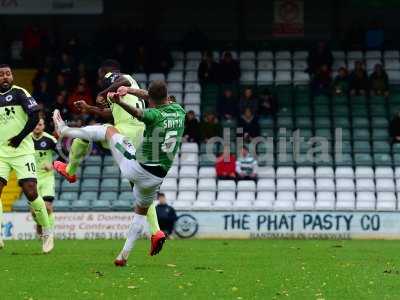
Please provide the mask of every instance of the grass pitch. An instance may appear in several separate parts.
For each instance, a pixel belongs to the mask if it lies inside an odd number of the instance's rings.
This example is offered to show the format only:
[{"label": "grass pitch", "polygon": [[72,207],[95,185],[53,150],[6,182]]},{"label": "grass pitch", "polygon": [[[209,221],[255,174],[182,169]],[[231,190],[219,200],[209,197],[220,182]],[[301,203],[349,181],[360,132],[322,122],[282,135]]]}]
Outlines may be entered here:
[{"label": "grass pitch", "polygon": [[131,256],[129,266],[117,269],[112,263],[123,242],[114,240],[92,240],[90,241],[57,241],[55,252],[49,255],[40,254],[40,244],[36,241],[7,241],[5,249],[0,251],[0,299],[158,299],[340,299],[400,299],[400,241],[321,241],[277,240],[168,240],[160,256],[152,257],[147,256],[148,241],[140,241]]}]

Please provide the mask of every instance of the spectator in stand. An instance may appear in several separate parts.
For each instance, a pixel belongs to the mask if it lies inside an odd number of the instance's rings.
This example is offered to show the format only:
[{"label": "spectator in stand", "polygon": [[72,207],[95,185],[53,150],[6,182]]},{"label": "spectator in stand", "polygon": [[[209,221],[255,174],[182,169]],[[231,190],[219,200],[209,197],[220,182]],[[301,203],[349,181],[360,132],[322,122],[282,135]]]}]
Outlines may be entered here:
[{"label": "spectator in stand", "polygon": [[30,65],[37,63],[40,61],[42,42],[46,34],[46,33],[41,30],[38,26],[34,25],[27,27],[24,32],[23,37],[23,46],[24,58],[26,62]]},{"label": "spectator in stand", "polygon": [[217,106],[217,111],[219,116],[222,117],[227,120],[234,119],[238,118],[237,117],[237,108],[238,106],[237,99],[234,94],[232,90],[228,88],[224,90],[223,94],[219,100]]},{"label": "spectator in stand", "polygon": [[369,84],[367,72],[366,72],[363,64],[360,60],[355,62],[355,67],[354,69],[350,75],[350,82],[349,87],[351,96],[359,96],[366,95],[368,91]]},{"label": "spectator in stand", "polygon": [[243,128],[243,136],[245,141],[250,142],[251,139],[255,137],[260,136],[260,127],[258,121],[258,120],[252,112],[250,108],[246,108],[244,112],[239,120],[238,125],[239,128]]},{"label": "spectator in stand", "polygon": [[335,78],[332,85],[333,91],[332,90],[333,95],[340,96],[347,95],[349,90],[349,79],[348,72],[347,68],[343,67],[339,67],[338,74]]},{"label": "spectator in stand", "polygon": [[374,72],[371,74],[370,79],[370,92],[372,96],[383,96],[388,97],[389,95],[389,81],[388,76],[386,72],[383,68],[381,64],[376,64],[374,68]]},{"label": "spectator in stand", "polygon": [[236,178],[236,156],[232,153],[231,153],[229,145],[225,145],[223,151],[221,155],[217,157],[215,165],[216,173],[218,179],[221,180],[235,180]]},{"label": "spectator in stand", "polygon": [[79,81],[78,85],[70,96],[69,96],[67,104],[68,108],[71,112],[75,114],[79,114],[79,110],[75,107],[74,102],[78,101],[79,100],[83,100],[89,105],[94,105],[92,94],[85,78],[81,77]]},{"label": "spectator in stand", "polygon": [[168,74],[170,70],[173,65],[173,61],[169,51],[165,48],[161,46],[160,46],[156,49],[152,47],[151,49],[153,49],[153,53],[151,53],[151,71],[157,73],[163,73],[166,75]]},{"label": "spectator in stand", "polygon": [[325,42],[321,41],[322,42],[319,42],[316,48],[310,51],[307,61],[308,61],[308,70],[307,70],[310,74],[314,74],[318,72],[323,65],[327,66],[329,70],[331,70],[333,62],[333,57],[332,53]]},{"label": "spectator in stand", "polygon": [[136,50],[134,54],[133,59],[134,64],[133,69],[135,73],[148,73],[149,71],[149,62],[150,60],[144,45],[140,45]]},{"label": "spectator in stand", "polygon": [[258,100],[258,105],[259,103],[258,110],[258,115],[261,116],[270,116],[274,115],[277,109],[277,105],[276,100],[273,96],[268,88],[264,88],[259,95]]},{"label": "spectator in stand", "polygon": [[67,84],[64,76],[62,73],[58,73],[56,77],[55,84],[52,91],[52,94],[58,94],[59,92],[68,90],[69,86]]},{"label": "spectator in stand", "polygon": [[158,204],[156,207],[157,216],[160,228],[167,236],[171,235],[173,233],[175,222],[177,221],[177,217],[175,209],[171,206],[167,204],[167,200],[165,194],[161,193],[158,193]]},{"label": "spectator in stand", "polygon": [[400,143],[400,112],[397,112],[390,122],[389,131],[390,135],[392,139],[392,143]]},{"label": "spectator in stand", "polygon": [[221,127],[214,113],[208,112],[206,113],[205,114],[204,120],[200,125],[200,129],[202,141],[207,142],[210,138],[218,136],[221,136]]},{"label": "spectator in stand", "polygon": [[311,83],[311,88],[313,96],[328,95],[330,94],[331,83],[332,81],[331,72],[328,66],[326,65],[322,65],[316,72],[313,77]]},{"label": "spectator in stand", "polygon": [[239,80],[240,76],[240,72],[239,63],[235,60],[233,59],[232,54],[231,52],[228,51],[224,52],[223,57],[220,63],[219,70],[219,79],[222,84],[230,84],[237,83]]},{"label": "spectator in stand", "polygon": [[51,109],[46,113],[51,113],[56,109],[60,110],[60,111],[62,115],[65,119],[69,119],[71,118],[71,114],[68,108],[67,103],[67,93],[64,89],[64,91],[60,91],[56,96],[55,98],[56,100]]},{"label": "spectator in stand", "polygon": [[200,132],[199,127],[199,123],[195,115],[194,111],[190,110],[186,115],[185,126],[184,137],[184,141],[187,142],[192,142],[199,143],[199,138]]},{"label": "spectator in stand", "polygon": [[218,63],[214,61],[212,52],[210,51],[205,51],[203,54],[202,60],[199,66],[198,71],[198,77],[200,84],[205,85],[203,84],[212,83],[217,83],[218,77],[218,67],[219,67]]},{"label": "spectator in stand", "polygon": [[239,111],[241,115],[245,113],[243,112],[248,108],[250,109],[253,114],[255,114],[257,113],[258,105],[258,101],[256,97],[254,96],[253,91],[251,88],[248,87],[244,89],[243,94],[240,100],[239,101]]},{"label": "spectator in stand", "polygon": [[39,85],[39,89],[34,91],[32,95],[34,99],[38,100],[37,101],[45,106],[47,106],[51,105],[53,100],[48,90],[48,84],[47,80],[43,79],[44,80],[41,80]]},{"label": "spectator in stand", "polygon": [[250,155],[249,150],[247,146],[245,146],[241,149],[241,153],[239,157],[236,162],[236,167],[237,179],[242,180],[257,180],[257,170],[258,166],[257,161],[254,157]]}]

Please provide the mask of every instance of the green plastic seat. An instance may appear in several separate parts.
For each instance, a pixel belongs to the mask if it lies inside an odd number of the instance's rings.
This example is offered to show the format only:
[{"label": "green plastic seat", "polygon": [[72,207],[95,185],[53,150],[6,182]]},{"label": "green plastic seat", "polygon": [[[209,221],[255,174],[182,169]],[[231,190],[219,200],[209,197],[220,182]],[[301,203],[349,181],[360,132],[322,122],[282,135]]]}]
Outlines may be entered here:
[{"label": "green plastic seat", "polygon": [[309,117],[297,117],[295,123],[295,127],[298,128],[312,128],[312,119]]},{"label": "green plastic seat", "polygon": [[354,140],[369,140],[370,138],[370,134],[368,129],[364,129],[358,128],[353,130],[353,136]]},{"label": "green plastic seat", "polygon": [[392,144],[392,153],[395,154],[400,154],[400,143],[396,143]]},{"label": "green plastic seat", "polygon": [[313,167],[314,165],[314,156],[310,157],[307,154],[307,152],[303,153],[301,153],[297,158],[296,156],[293,158],[296,158],[295,162],[297,167]]},{"label": "green plastic seat", "polygon": [[221,122],[221,126],[225,128],[236,128],[237,126],[237,122],[233,120],[224,120]]},{"label": "green plastic seat", "polygon": [[83,179],[82,184],[82,191],[97,191],[99,186],[99,179]]},{"label": "green plastic seat", "polygon": [[349,108],[347,106],[341,105],[333,105],[332,109],[334,117],[348,117],[349,115]]},{"label": "green plastic seat", "polygon": [[316,153],[315,156],[315,166],[333,166],[333,158],[331,154],[327,153],[328,154]]},{"label": "green plastic seat", "polygon": [[132,209],[133,207],[131,202],[129,201],[121,200],[117,200],[112,203],[112,210],[115,211],[132,211]]},{"label": "green plastic seat", "polygon": [[273,139],[274,135],[274,130],[272,129],[261,129],[260,131],[260,135],[263,137],[267,137],[265,138],[272,137]]},{"label": "green plastic seat", "polygon": [[335,128],[334,131],[334,135],[338,134],[340,131],[342,138],[342,140],[351,140],[352,138],[351,132],[350,129],[344,128]]},{"label": "green plastic seat", "polygon": [[335,165],[340,166],[353,166],[353,160],[351,154],[347,153],[340,153],[335,155]]},{"label": "green plastic seat", "polygon": [[332,100],[332,104],[333,106],[343,104],[341,105],[346,104],[348,103],[348,99],[347,96],[333,96]]},{"label": "green plastic seat", "polygon": [[370,106],[370,113],[371,117],[386,117],[387,113],[385,105],[386,104],[378,105],[375,104]]},{"label": "green plastic seat", "polygon": [[[329,118],[325,117],[317,117],[315,118],[314,119],[314,127],[317,128],[330,128],[331,126],[331,122]],[[318,114],[317,114],[318,116],[320,115]]]},{"label": "green plastic seat", "polygon": [[87,157],[86,158],[84,161],[84,165],[86,166],[93,165],[100,166],[102,163],[102,157],[99,155],[91,155]]},{"label": "green plastic seat", "polygon": [[21,198],[12,204],[12,210],[15,211],[21,212],[25,212],[29,211],[29,209],[28,200],[25,198]]},{"label": "green plastic seat", "polygon": [[87,200],[76,200],[71,203],[71,210],[74,211],[89,211],[90,209],[90,202]]},{"label": "green plastic seat", "polygon": [[341,144],[341,148],[343,153],[352,153],[353,150],[352,145],[350,141],[343,141]]},{"label": "green plastic seat", "polygon": [[384,153],[375,153],[374,156],[374,162],[375,166],[392,166],[392,157],[390,154]]},{"label": "green plastic seat", "polygon": [[331,112],[329,105],[314,105],[314,115],[318,117],[329,117],[330,115],[330,110]]},{"label": "green plastic seat", "polygon": [[332,140],[332,134],[330,129],[324,128],[316,128],[315,131],[315,135],[316,137],[320,137],[330,140]]},{"label": "green plastic seat", "polygon": [[56,212],[57,211],[61,212],[65,211],[69,211],[71,210],[71,206],[69,201],[63,200],[56,200],[53,202],[53,206]]},{"label": "green plastic seat", "polygon": [[118,193],[116,192],[111,192],[105,191],[107,192],[101,192],[98,199],[101,200],[109,200],[111,202],[118,199]]},{"label": "green plastic seat", "polygon": [[289,129],[293,128],[293,122],[292,118],[286,117],[278,117],[277,120],[277,127],[280,128],[284,128]]},{"label": "green plastic seat", "polygon": [[353,150],[356,153],[370,153],[371,151],[371,146],[369,142],[370,141],[354,141]]},{"label": "green plastic seat", "polygon": [[103,169],[102,177],[105,178],[119,178],[120,176],[120,170],[118,166],[116,165],[113,165],[109,166],[105,166]]},{"label": "green plastic seat", "polygon": [[59,178],[55,178],[55,192],[58,193],[61,191],[61,179]]},{"label": "green plastic seat", "polygon": [[269,117],[270,118],[266,117],[263,117],[259,119],[259,124],[261,129],[267,128],[271,128],[271,130],[274,126],[274,122],[273,118]]},{"label": "green plastic seat", "polygon": [[79,180],[73,183],[69,183],[67,180],[63,180],[61,184],[61,191],[64,192],[78,192],[79,190],[80,183]]},{"label": "green plastic seat", "polygon": [[120,192],[131,192],[132,190],[132,188],[128,180],[124,179],[123,178],[120,182]]},{"label": "green plastic seat", "polygon": [[82,177],[85,178],[100,178],[101,176],[101,167],[99,166],[90,165],[92,166],[87,166],[83,169],[83,173]]},{"label": "green plastic seat", "polygon": [[206,166],[210,167],[215,166],[215,156],[204,154],[203,153],[200,157],[200,161],[199,163],[200,167],[206,167]]},{"label": "green plastic seat", "polygon": [[350,123],[348,118],[346,117],[336,117],[333,119],[334,127],[337,128],[348,128],[350,127]]},{"label": "green plastic seat", "polygon": [[370,99],[369,100],[371,104],[384,104],[385,102],[385,97],[383,96],[370,96]]},{"label": "green plastic seat", "polygon": [[95,211],[107,211],[111,210],[111,206],[109,201],[105,200],[96,200],[91,203],[91,209]]},{"label": "green plastic seat", "polygon": [[297,107],[296,105],[295,113],[296,117],[307,117],[312,115],[312,111],[310,106],[308,105],[298,105]]},{"label": "green plastic seat", "polygon": [[118,200],[128,201],[132,203],[134,199],[133,193],[131,192],[130,192],[124,191],[126,192],[121,192],[118,197]]},{"label": "green plastic seat", "polygon": [[395,153],[397,154],[393,154],[393,162],[394,166],[399,166],[400,164],[400,153]]},{"label": "green plastic seat", "polygon": [[375,140],[388,141],[390,138],[389,133],[387,129],[381,129],[379,128],[375,129],[376,128],[372,129],[372,139]]},{"label": "green plastic seat", "polygon": [[111,155],[108,155],[104,156],[103,160],[103,164],[104,166],[111,165],[115,164],[115,162],[112,156]]},{"label": "green plastic seat", "polygon": [[310,97],[309,95],[296,95],[296,97],[294,101],[295,105],[306,105],[310,103],[311,102]]},{"label": "green plastic seat", "polygon": [[74,201],[78,199],[78,193],[76,192],[62,192],[60,195],[59,200],[70,201]]},{"label": "green plastic seat", "polygon": [[307,141],[314,135],[312,130],[307,128],[300,128],[302,129],[298,129],[299,135],[300,137],[304,138],[305,141]]},{"label": "green plastic seat", "polygon": [[368,115],[368,107],[365,105],[352,105],[351,110],[352,108],[352,116],[355,117],[363,117]]},{"label": "green plastic seat", "polygon": [[356,117],[352,119],[352,127],[355,128],[369,128],[369,119],[366,117]]},{"label": "green plastic seat", "polygon": [[351,103],[356,104],[363,104],[367,103],[367,99],[366,96],[352,96],[350,99]]},{"label": "green plastic seat", "polygon": [[373,159],[371,155],[367,153],[355,153],[354,156],[354,162],[356,166],[372,166],[373,164]]},{"label": "green plastic seat", "polygon": [[293,154],[291,153],[278,153],[276,156],[276,163],[275,161],[276,166],[294,166],[295,162],[294,164]]},{"label": "green plastic seat", "polygon": [[315,104],[324,105],[328,105],[330,102],[330,98],[328,96],[324,95],[318,95],[320,96],[315,96],[314,98],[314,102]]},{"label": "green plastic seat", "polygon": [[97,192],[82,192],[79,196],[79,200],[84,200],[93,201],[93,200],[97,199]]},{"label": "green plastic seat", "polygon": [[108,179],[104,179],[101,181],[100,190],[100,191],[104,192],[105,191],[111,191],[118,192],[119,188],[119,179],[109,178]]},{"label": "green plastic seat", "polygon": [[291,106],[287,105],[283,106],[281,106],[277,112],[277,116],[280,117],[292,117],[293,115],[293,111]]},{"label": "green plastic seat", "polygon": [[373,149],[374,153],[390,153],[391,151],[391,147],[389,143],[390,142],[384,141],[373,141]]},{"label": "green plastic seat", "polygon": [[387,128],[389,125],[388,119],[383,117],[375,117],[371,118],[371,124],[372,128]]}]

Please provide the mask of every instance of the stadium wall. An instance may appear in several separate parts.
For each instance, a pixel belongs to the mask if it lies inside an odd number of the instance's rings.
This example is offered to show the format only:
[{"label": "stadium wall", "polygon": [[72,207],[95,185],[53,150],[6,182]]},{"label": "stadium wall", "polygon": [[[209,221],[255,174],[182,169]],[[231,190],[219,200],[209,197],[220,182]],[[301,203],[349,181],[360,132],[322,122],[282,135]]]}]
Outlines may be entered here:
[{"label": "stadium wall", "polygon": [[[400,239],[400,222],[399,213],[387,212],[317,212],[313,211],[295,212],[248,211],[194,211],[178,211],[178,220],[176,224],[176,237],[183,238],[214,239],[218,238],[227,239]],[[124,239],[133,215],[129,212],[71,212],[69,213],[56,213],[56,238],[61,239]],[[4,239],[30,240],[35,238],[34,223],[29,213],[5,213],[2,231]]]}]

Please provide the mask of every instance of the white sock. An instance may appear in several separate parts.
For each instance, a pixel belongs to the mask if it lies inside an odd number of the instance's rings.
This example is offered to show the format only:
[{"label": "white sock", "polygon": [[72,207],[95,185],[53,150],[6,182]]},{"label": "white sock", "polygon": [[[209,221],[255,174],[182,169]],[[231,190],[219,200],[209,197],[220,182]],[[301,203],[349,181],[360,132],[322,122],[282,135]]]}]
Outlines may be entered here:
[{"label": "white sock", "polygon": [[144,226],[144,225],[147,221],[146,222],[146,217],[145,215],[141,215],[134,213],[134,215],[132,223],[130,227],[127,235],[127,239],[125,243],[122,251],[128,254],[130,253],[133,247],[135,242],[139,237],[143,230]]},{"label": "white sock", "polygon": [[66,126],[60,126],[59,128],[61,135],[65,137],[78,138],[84,140],[96,142],[100,141],[104,141],[106,135],[107,127],[102,125],[92,125],[84,127],[79,128],[69,127],[65,125]]}]

